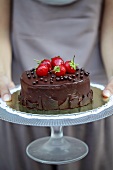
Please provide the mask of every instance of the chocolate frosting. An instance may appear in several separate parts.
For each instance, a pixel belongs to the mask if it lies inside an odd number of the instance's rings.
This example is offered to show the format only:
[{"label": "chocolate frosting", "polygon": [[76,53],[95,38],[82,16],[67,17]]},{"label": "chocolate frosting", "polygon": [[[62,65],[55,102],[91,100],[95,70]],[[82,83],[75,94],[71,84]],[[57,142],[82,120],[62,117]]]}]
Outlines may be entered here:
[{"label": "chocolate frosting", "polygon": [[82,106],[86,105],[92,101],[92,98],[93,94],[91,89],[90,88],[90,84],[89,73],[84,70],[83,68],[79,69],[77,67],[75,74],[65,74],[65,76],[58,77],[54,74],[50,72],[49,71],[47,76],[40,77],[36,75],[35,70],[35,69],[28,70],[23,73],[20,79],[21,85],[21,91],[19,99],[20,103],[24,106],[32,109],[43,110],[56,110],[61,109],[59,110],[66,109],[73,109],[73,108]]}]

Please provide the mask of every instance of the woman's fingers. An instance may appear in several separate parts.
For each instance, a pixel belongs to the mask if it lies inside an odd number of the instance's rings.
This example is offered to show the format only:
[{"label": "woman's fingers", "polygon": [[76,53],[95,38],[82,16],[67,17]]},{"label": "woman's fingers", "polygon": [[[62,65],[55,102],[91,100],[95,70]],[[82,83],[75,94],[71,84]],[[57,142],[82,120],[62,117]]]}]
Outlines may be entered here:
[{"label": "woman's fingers", "polygon": [[9,88],[10,89],[15,87],[15,86],[14,82],[11,81],[8,86]]},{"label": "woman's fingers", "polygon": [[106,97],[111,97],[109,96],[113,95],[113,78],[108,84],[103,91],[103,96]]},{"label": "woman's fingers", "polygon": [[1,97],[4,101],[10,101],[11,100],[11,96],[8,86],[6,84],[2,84],[1,86],[0,84]]},{"label": "woman's fingers", "polygon": [[14,87],[14,83],[11,81],[10,83],[9,80],[6,76],[0,76],[0,94],[1,98],[5,101],[10,101],[11,99],[11,95],[9,89]]}]

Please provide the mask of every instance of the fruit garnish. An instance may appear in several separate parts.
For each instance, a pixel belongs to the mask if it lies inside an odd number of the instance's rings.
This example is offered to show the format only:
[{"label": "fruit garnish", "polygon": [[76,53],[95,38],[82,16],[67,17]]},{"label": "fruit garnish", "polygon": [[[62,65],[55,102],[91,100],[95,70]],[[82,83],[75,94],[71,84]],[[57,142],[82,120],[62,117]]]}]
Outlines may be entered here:
[{"label": "fruit garnish", "polygon": [[52,69],[51,62],[49,59],[43,59],[42,61],[38,60],[34,60],[38,63],[37,64],[41,65],[39,64],[43,64],[47,66],[49,71]]},{"label": "fruit garnish", "polygon": [[51,64],[54,69],[55,66],[59,66],[64,64],[64,60],[59,56],[57,56],[51,59]]},{"label": "fruit garnish", "polygon": [[60,66],[55,66],[53,70],[54,74],[57,76],[64,76],[66,72],[66,69],[64,65],[58,65]]},{"label": "fruit garnish", "polygon": [[45,65],[41,63],[36,69],[36,74],[39,76],[47,76],[48,72],[48,68],[47,65]]},{"label": "fruit garnish", "polygon": [[74,59],[67,61],[66,61],[64,65],[65,65],[66,71],[67,73],[71,73],[71,74],[75,73],[76,69],[76,68],[78,65],[79,64],[75,64],[74,58],[75,60],[75,54],[73,58]]}]

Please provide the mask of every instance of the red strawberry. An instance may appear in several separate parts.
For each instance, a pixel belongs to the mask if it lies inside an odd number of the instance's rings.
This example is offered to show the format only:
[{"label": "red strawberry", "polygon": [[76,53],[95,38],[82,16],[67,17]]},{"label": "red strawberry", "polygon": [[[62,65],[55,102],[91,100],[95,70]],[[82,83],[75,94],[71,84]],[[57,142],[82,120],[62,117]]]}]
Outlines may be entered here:
[{"label": "red strawberry", "polygon": [[63,59],[59,56],[57,56],[51,59],[51,64],[54,69],[55,66],[59,66],[64,64],[64,63]]},{"label": "red strawberry", "polygon": [[66,61],[64,65],[65,65],[66,71],[68,73],[74,74],[76,70],[76,66],[79,64],[75,64],[74,59],[75,57],[74,55],[73,60],[67,61]]},{"label": "red strawberry", "polygon": [[55,75],[58,76],[64,76],[66,72],[66,67],[65,69],[64,65],[59,65],[61,66],[55,66],[53,72],[54,70]]},{"label": "red strawberry", "polygon": [[51,62],[49,59],[45,59],[41,61],[41,63],[47,66],[49,71],[52,69]]},{"label": "red strawberry", "polygon": [[48,67],[45,65],[41,63],[36,69],[36,74],[39,76],[47,76],[48,72]]},{"label": "red strawberry", "polygon": [[51,62],[49,59],[45,59],[41,61],[39,60],[34,60],[37,61],[37,64],[43,64],[47,66],[49,71],[52,69]]}]

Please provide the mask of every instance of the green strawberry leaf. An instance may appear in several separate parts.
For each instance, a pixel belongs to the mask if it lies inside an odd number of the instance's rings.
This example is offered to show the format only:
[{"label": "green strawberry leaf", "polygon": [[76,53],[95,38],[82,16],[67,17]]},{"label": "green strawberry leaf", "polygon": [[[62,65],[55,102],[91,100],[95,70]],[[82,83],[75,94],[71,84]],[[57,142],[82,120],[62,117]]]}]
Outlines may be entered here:
[{"label": "green strawberry leaf", "polygon": [[70,66],[75,70],[76,70],[76,66],[80,65],[79,64],[75,64],[74,58],[75,60],[75,54],[73,58],[70,62]]},{"label": "green strawberry leaf", "polygon": [[42,62],[42,61],[34,59],[34,61],[38,62],[36,63],[39,64]]},{"label": "green strawberry leaf", "polygon": [[55,73],[58,72],[60,72],[60,66],[55,66],[54,69]]}]

